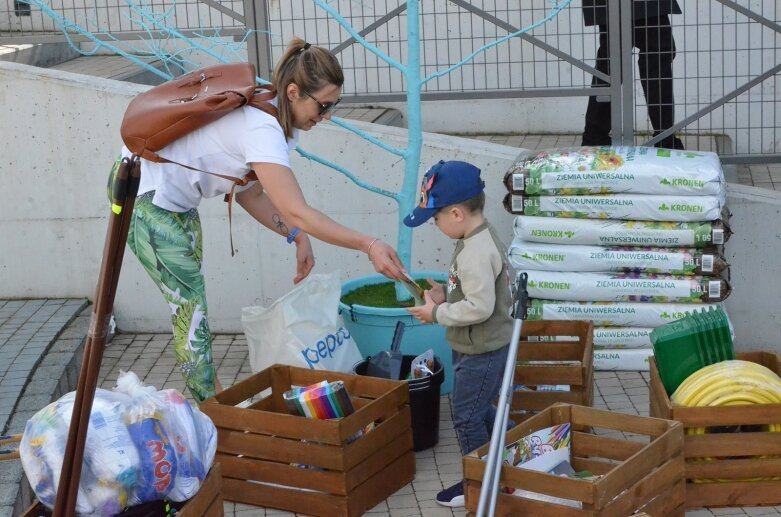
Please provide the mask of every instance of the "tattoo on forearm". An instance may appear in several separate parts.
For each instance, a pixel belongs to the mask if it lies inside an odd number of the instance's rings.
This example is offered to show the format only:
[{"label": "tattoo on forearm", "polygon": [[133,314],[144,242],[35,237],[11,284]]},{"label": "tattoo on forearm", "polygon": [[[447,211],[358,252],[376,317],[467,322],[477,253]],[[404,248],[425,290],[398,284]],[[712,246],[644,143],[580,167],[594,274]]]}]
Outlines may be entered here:
[{"label": "tattoo on forearm", "polygon": [[274,225],[279,233],[284,236],[288,236],[290,232],[287,226],[282,219],[280,215],[276,213],[272,215],[272,220],[274,223]]}]

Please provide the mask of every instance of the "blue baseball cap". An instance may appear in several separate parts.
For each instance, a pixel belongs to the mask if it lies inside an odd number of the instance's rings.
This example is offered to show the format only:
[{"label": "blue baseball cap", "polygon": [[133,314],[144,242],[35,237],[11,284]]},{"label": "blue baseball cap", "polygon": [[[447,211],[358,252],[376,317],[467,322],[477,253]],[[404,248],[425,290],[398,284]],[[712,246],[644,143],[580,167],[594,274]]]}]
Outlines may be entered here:
[{"label": "blue baseball cap", "polygon": [[461,161],[440,161],[434,165],[425,173],[422,181],[419,205],[408,215],[403,220],[405,226],[416,227],[422,224],[432,217],[440,209],[455,204],[463,202],[476,196],[484,191],[484,182],[480,177],[480,169],[471,164]]}]

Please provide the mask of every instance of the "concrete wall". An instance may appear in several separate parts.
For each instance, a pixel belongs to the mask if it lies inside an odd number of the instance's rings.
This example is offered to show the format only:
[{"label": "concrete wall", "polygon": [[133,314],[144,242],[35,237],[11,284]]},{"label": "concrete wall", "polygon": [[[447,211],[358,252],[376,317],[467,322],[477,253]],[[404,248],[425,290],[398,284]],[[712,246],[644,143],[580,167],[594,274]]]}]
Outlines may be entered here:
[{"label": "concrete wall", "polygon": [[[4,142],[0,168],[4,186],[0,189],[0,297],[94,297],[107,223],[106,177],[109,168],[121,145],[118,128],[128,99],[146,87],[0,62],[0,103],[6,115],[0,118],[0,132]],[[231,259],[228,241],[227,207],[220,199],[211,199],[201,203],[211,326],[215,332],[240,332],[240,311],[242,306],[269,303],[291,289],[295,266],[293,247],[252,221],[240,208],[234,212],[233,233],[239,253]],[[781,308],[778,270],[781,247],[778,226],[781,198],[778,193],[730,184],[728,199],[735,234],[725,248],[732,267],[733,292],[726,304],[742,348],[780,346]],[[394,202],[359,188],[338,173],[294,155],[293,166],[309,203],[341,222],[395,243],[398,212]],[[513,217],[500,206],[504,190],[500,180],[519,150],[472,140],[426,133],[421,170],[440,158],[468,160],[482,168],[487,185],[487,215],[509,242]],[[345,166],[366,181],[396,191],[403,171],[402,161],[334,125],[326,124],[302,136],[301,147]],[[168,309],[130,251],[126,253],[115,308],[120,329],[131,331],[159,331],[169,329]],[[415,231],[412,270],[439,270],[447,266],[453,244],[429,224]],[[340,270],[344,279],[373,272],[364,254],[315,242],[316,272]],[[356,123],[387,143],[401,147],[407,134],[402,129]]]}]

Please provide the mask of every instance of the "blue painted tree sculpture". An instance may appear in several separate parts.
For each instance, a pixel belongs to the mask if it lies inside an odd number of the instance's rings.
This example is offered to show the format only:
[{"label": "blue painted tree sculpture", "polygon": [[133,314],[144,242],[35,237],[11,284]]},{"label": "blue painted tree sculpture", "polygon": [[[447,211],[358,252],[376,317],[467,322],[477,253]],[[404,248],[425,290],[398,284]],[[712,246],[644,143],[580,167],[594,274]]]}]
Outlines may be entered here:
[{"label": "blue painted tree sculpture", "polygon": [[[398,228],[396,248],[401,259],[408,268],[411,264],[412,246],[412,230],[404,225],[402,219],[415,205],[418,192],[418,181],[422,143],[421,92],[424,85],[433,79],[444,76],[474,59],[477,55],[548,22],[568,6],[571,0],[549,0],[550,6],[545,16],[530,25],[478,48],[455,64],[425,77],[421,77],[420,40],[420,0],[407,0],[407,64],[401,64],[362,37],[339,12],[325,0],[312,0],[315,5],[326,12],[362,46],[402,74],[407,90],[408,139],[406,148],[396,148],[336,117],[330,120],[405,161],[404,175],[399,192],[387,191],[364,181],[341,165],[310,153],[300,147],[296,150],[301,156],[318,162],[343,174],[358,186],[394,200],[398,206]],[[149,39],[128,52],[126,43],[123,47],[108,32],[74,23],[65,19],[42,0],[28,0],[51,18],[67,34],[78,34],[95,44],[95,50],[105,48],[166,79],[196,67],[187,57],[195,51],[203,53],[220,62],[230,62],[242,59],[241,52],[244,42],[228,43],[218,34],[206,37],[188,37],[171,25],[172,8],[162,13],[155,12],[148,4],[138,0],[126,0],[132,22],[144,28],[149,34]],[[159,70],[136,56],[144,54],[158,58],[167,65],[165,70]],[[162,45],[154,43],[161,40],[161,34],[166,41],[175,43],[177,51],[164,50]],[[397,293],[401,300],[409,295],[400,287]]]}]

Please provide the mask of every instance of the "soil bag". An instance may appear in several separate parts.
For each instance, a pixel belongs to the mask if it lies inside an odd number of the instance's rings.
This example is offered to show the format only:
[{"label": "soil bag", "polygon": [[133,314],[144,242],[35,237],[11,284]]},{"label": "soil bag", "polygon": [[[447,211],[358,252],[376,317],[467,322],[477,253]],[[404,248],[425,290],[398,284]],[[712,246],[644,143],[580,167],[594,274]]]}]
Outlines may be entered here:
[{"label": "soil bag", "polygon": [[724,177],[718,154],[710,152],[673,150],[649,147],[627,147],[618,146],[566,148],[525,152],[519,155],[504,177],[504,183],[509,192],[531,195],[582,195],[615,193],[683,196],[718,195],[724,192]]},{"label": "soil bag", "polygon": [[680,222],[713,221],[720,218],[724,207],[725,199],[723,195],[693,196],[618,194],[568,196],[532,196],[517,194],[507,194],[503,202],[506,209],[509,213],[544,217],[657,221]]},{"label": "soil bag", "polygon": [[[648,327],[594,327],[593,332],[593,343],[594,349],[627,349],[652,348],[652,342],[649,334],[655,329]],[[579,338],[576,336],[528,336],[527,341],[556,342],[577,342]]]},{"label": "soil bag", "polygon": [[724,219],[711,222],[666,222],[572,219],[528,216],[520,215],[514,219],[513,231],[515,236],[526,241],[561,244],[572,244],[610,246],[692,247],[697,248],[724,244],[731,234],[728,222]]},{"label": "soil bag", "polygon": [[512,266],[517,270],[561,271],[586,272],[615,272],[659,274],[720,276],[728,268],[728,264],[721,255],[712,249],[639,247],[608,247],[588,245],[555,244],[527,242],[515,236],[508,249],[508,257]]},{"label": "soil bag", "polygon": [[732,289],[725,279],[696,276],[691,277],[629,273],[624,274],[540,271],[523,270],[517,273],[527,272],[529,297],[573,301],[631,301],[660,303],[669,302],[699,303],[724,301],[729,295]]},{"label": "soil bag", "polygon": [[720,304],[686,303],[654,303],[632,302],[573,302],[537,299],[530,299],[526,307],[528,320],[562,320],[593,321],[595,326],[636,327],[650,327],[654,328],[683,318],[688,314],[701,309],[708,309]]}]

